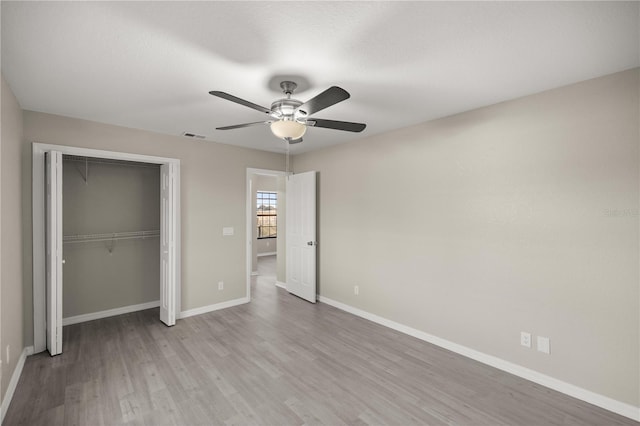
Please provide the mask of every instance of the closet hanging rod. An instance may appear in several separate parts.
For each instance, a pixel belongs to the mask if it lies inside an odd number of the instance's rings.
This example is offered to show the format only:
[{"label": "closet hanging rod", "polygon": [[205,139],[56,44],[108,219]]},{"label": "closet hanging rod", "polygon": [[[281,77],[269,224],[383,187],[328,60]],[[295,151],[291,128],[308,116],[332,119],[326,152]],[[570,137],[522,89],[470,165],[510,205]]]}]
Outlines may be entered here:
[{"label": "closet hanging rod", "polygon": [[111,241],[130,239],[142,239],[158,237],[160,236],[160,230],[151,230],[149,231],[143,231],[125,232],[111,233],[93,234],[75,235],[63,236],[63,243],[79,243],[88,242]]},{"label": "closet hanging rod", "polygon": [[124,160],[114,160],[88,157],[65,155],[63,157],[63,161],[80,162],[84,163],[86,162],[92,164],[103,164],[132,167],[155,168],[160,168],[160,164],[139,162]]}]

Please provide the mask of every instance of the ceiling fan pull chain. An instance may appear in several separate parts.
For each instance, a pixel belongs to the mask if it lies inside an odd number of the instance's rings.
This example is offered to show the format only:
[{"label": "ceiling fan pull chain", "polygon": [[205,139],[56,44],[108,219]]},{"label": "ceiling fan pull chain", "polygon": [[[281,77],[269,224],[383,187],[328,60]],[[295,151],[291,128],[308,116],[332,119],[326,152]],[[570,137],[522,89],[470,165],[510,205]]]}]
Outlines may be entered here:
[{"label": "ceiling fan pull chain", "polygon": [[288,141],[284,141],[286,142],[286,176],[289,176],[290,172],[289,173],[290,149],[290,145]]}]

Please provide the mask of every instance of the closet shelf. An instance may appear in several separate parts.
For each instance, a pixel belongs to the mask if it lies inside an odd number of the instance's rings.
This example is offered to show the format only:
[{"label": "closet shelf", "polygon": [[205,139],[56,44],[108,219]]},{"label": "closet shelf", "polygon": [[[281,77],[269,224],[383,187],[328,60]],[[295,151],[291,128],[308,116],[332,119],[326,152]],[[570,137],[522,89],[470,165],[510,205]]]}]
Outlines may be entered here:
[{"label": "closet shelf", "polygon": [[142,239],[158,237],[160,236],[160,230],[150,230],[146,231],[122,232],[114,233],[92,234],[63,236],[63,243],[83,243],[88,242],[111,241],[130,239]]}]

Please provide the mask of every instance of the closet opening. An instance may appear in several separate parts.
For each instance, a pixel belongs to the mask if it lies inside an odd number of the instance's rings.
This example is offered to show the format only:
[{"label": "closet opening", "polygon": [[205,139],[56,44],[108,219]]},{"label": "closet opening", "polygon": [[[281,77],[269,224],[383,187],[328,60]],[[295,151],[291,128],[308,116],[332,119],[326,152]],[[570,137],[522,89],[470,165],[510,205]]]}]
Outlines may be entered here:
[{"label": "closet opening", "polygon": [[63,155],[63,205],[62,209],[63,223],[63,326],[130,312],[158,307],[160,303],[160,165],[158,164],[69,155]]},{"label": "closet opening", "polygon": [[160,321],[169,326],[173,325],[180,310],[180,227],[179,160],[175,159],[33,143],[33,219],[34,353],[48,349],[52,356],[62,352],[62,326],[160,306]]}]

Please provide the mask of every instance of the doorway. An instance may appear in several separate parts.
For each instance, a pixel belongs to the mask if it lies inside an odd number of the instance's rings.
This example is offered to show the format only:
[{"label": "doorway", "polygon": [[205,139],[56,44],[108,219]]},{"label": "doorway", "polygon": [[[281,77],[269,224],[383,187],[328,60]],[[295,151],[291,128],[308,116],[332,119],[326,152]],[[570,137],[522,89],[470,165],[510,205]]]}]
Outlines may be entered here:
[{"label": "doorway", "polygon": [[[61,269],[63,263],[61,250],[62,232],[54,232],[55,237],[47,236],[47,230],[61,228],[62,219],[60,210],[59,218],[45,208],[47,199],[62,199],[62,186],[51,185],[51,175],[62,171],[62,154],[67,155],[160,165],[161,170],[160,183],[161,202],[158,207],[161,211],[161,221],[159,233],[160,242],[160,319],[167,325],[175,325],[175,319],[180,309],[180,161],[176,159],[63,146],[34,143],[32,156],[33,220],[33,282],[34,314],[34,352],[41,352],[47,349],[47,341],[57,340],[48,335],[58,329],[61,337],[62,329],[62,318],[60,310],[48,308],[48,304],[54,306],[61,301],[52,301],[51,294],[61,294],[62,278],[60,274],[51,274],[52,270]],[[49,165],[45,172],[45,158],[60,160],[59,166]],[[59,348],[54,348],[53,354],[61,352],[61,344]],[[56,290],[47,294],[48,289]],[[54,312],[57,316],[46,315]]]},{"label": "doorway", "polygon": [[268,282],[284,288],[286,279],[285,208],[285,202],[286,172],[270,170],[247,168],[247,185],[246,194],[247,216],[246,227],[247,243],[246,247],[247,259],[247,294],[250,299],[251,291],[251,278],[260,274],[269,276],[267,280],[258,280],[262,282]]}]

